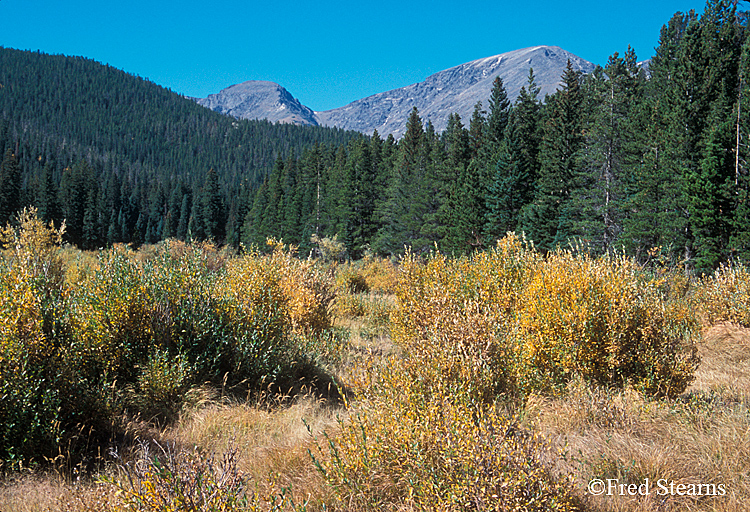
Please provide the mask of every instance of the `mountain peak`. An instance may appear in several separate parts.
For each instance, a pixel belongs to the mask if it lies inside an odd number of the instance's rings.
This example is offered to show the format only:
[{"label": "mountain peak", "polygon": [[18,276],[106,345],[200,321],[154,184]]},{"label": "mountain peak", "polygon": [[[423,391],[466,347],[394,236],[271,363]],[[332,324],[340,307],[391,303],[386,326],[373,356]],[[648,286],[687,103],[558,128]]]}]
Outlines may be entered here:
[{"label": "mountain peak", "polygon": [[455,112],[459,114],[464,124],[468,124],[476,104],[480,100],[486,108],[494,80],[498,75],[502,78],[510,100],[515,100],[521,89],[527,82],[529,69],[533,68],[537,83],[541,89],[541,97],[555,92],[560,83],[560,79],[569,59],[574,69],[587,73],[593,71],[594,65],[556,46],[534,46],[475,60],[435,73],[418,83],[358,100],[338,109],[315,113],[319,124],[360,131],[370,134],[376,129],[384,136],[390,133],[399,138],[404,132],[407,119],[413,107],[418,109],[424,122],[431,121],[437,131],[445,129],[450,115]]},{"label": "mountain peak", "polygon": [[210,95],[206,98],[195,100],[200,104],[217,112],[243,119],[266,119],[272,122],[290,123],[300,125],[313,125],[317,124],[312,110],[302,104],[283,87],[275,82],[256,80],[251,80],[227,87],[218,93]]}]

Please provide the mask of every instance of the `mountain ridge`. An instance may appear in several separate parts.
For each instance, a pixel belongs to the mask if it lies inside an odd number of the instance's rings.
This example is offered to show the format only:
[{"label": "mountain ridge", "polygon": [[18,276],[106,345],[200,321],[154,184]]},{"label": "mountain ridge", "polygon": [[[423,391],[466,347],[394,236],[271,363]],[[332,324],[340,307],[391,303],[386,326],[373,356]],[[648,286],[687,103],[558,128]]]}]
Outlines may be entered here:
[{"label": "mountain ridge", "polygon": [[595,65],[558,47],[552,46],[536,46],[504,53],[468,62],[430,75],[424,81],[361,99],[337,109],[315,113],[319,125],[340,127],[371,134],[376,128],[381,135],[392,133],[397,137],[403,134],[408,116],[414,106],[418,109],[424,122],[431,121],[437,131],[442,131],[447,125],[448,117],[455,111],[467,125],[477,102],[481,101],[485,108],[496,76],[502,77],[510,100],[515,100],[521,89],[527,82],[529,68],[534,68],[536,80],[541,89],[541,95],[554,93],[569,58],[573,68],[587,73],[593,71]]},{"label": "mountain ridge", "polygon": [[[376,129],[383,136],[391,134],[398,138],[404,133],[407,119],[413,107],[418,109],[423,120],[431,122],[438,132],[446,128],[449,115],[455,112],[467,124],[478,101],[486,107],[495,77],[502,78],[510,100],[514,101],[523,86],[527,85],[529,69],[533,68],[541,96],[554,93],[560,83],[560,79],[569,59],[574,69],[587,73],[594,70],[593,64],[559,47],[540,45],[507,52],[467,62],[432,74],[423,81],[362,98],[341,107],[324,111],[314,111],[303,105],[281,86],[272,82],[250,81],[228,87],[217,94],[196,101],[213,110],[245,119],[267,119],[274,122],[328,126],[370,134]],[[251,89],[245,84],[255,84]]]}]

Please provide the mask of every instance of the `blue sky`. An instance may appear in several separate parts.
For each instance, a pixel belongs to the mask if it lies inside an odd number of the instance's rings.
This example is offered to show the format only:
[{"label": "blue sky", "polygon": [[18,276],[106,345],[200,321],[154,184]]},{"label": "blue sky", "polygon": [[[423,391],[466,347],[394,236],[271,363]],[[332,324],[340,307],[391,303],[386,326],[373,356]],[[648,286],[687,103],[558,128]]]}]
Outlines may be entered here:
[{"label": "blue sky", "polygon": [[660,0],[613,2],[597,0],[524,2],[471,0],[448,2],[437,0],[363,2],[326,0],[308,1],[263,1],[215,0],[208,2],[159,0],[103,2],[99,0],[0,0],[0,46],[70,55],[81,55],[143,77],[185,95],[203,97],[230,85],[252,79],[276,81],[313,110],[327,110],[376,93],[418,82],[430,74],[465,62],[529,46],[555,45],[602,66],[613,52],[623,53],[630,43],[641,61],[653,55],[660,29],[676,11],[703,11],[705,0]]}]

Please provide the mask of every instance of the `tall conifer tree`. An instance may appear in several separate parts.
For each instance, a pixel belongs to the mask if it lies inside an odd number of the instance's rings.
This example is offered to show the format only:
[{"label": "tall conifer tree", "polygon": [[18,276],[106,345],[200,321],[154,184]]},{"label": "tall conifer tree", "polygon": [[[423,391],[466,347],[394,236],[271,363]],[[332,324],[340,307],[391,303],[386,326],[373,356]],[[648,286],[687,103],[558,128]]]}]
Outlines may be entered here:
[{"label": "tall conifer tree", "polygon": [[582,113],[583,99],[580,73],[573,69],[569,60],[562,76],[562,88],[549,98],[547,109],[548,113],[544,119],[540,156],[541,166],[536,185],[536,194],[534,202],[525,210],[522,225],[537,247],[546,251],[565,245],[574,234],[573,225],[576,213],[571,202],[571,195],[578,184],[577,180],[583,142],[583,117]]}]

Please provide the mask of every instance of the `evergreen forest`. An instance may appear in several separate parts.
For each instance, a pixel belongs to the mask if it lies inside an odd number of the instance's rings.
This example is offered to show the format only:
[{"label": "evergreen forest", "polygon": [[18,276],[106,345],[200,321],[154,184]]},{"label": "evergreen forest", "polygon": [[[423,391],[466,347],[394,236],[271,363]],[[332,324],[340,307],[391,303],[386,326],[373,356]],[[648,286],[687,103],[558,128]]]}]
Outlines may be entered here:
[{"label": "evergreen forest", "polygon": [[750,44],[746,15],[730,0],[708,0],[704,13],[677,13],[663,26],[654,58],[642,65],[631,47],[611,56],[605,66],[583,76],[568,65],[557,92],[542,99],[532,71],[515,102],[510,101],[501,78],[496,80],[490,97],[477,105],[470,120],[454,114],[441,134],[413,109],[403,138],[362,135],[335,129],[240,121],[206,110],[190,100],[147,81],[85,59],[0,49],[0,146],[4,153],[0,178],[0,223],[5,223],[25,204],[34,204],[45,219],[65,222],[68,241],[85,249],[121,242],[137,245],[174,237],[264,248],[268,236],[298,245],[303,255],[313,248],[312,237],[338,237],[351,259],[370,253],[387,256],[403,254],[407,247],[417,254],[435,249],[459,255],[492,246],[510,230],[522,234],[544,253],[574,243],[595,254],[624,253],[643,261],[654,259],[700,272],[710,272],[723,262],[750,258],[750,146]]}]

